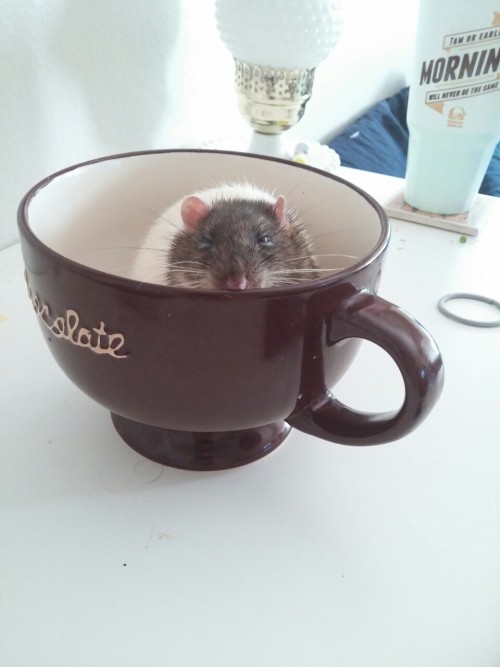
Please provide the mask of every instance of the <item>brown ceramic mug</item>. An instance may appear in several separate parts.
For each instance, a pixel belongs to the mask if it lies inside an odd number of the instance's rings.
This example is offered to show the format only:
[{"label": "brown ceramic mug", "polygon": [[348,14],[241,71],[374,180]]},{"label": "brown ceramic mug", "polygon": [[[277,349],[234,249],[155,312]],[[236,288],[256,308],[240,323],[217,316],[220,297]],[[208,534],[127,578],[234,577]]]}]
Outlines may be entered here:
[{"label": "brown ceramic mug", "polygon": [[[176,467],[197,470],[223,469],[244,464],[264,456],[281,443],[291,427],[327,440],[352,445],[369,445],[393,441],[410,432],[424,419],[440,395],[443,376],[440,353],[428,332],[403,310],[375,295],[389,238],[388,222],[382,208],[366,193],[339,178],[314,169],[271,158],[227,152],[186,150],[182,151],[152,151],[108,157],[71,167],[49,177],[28,191],[19,208],[19,225],[29,293],[43,334],[57,362],[72,381],[88,395],[111,411],[116,430],[131,447],[150,459]],[[182,196],[221,181],[246,180],[285,195],[290,205],[301,211],[319,255],[344,255],[340,268],[325,257],[321,266],[333,269],[322,278],[295,285],[251,290],[203,290],[139,283],[127,278],[135,248],[141,243],[146,227],[161,210]],[[331,390],[347,370],[358,349],[359,339],[371,340],[389,353],[399,367],[406,388],[403,405],[392,413],[368,414],[354,411],[337,400]]]}]

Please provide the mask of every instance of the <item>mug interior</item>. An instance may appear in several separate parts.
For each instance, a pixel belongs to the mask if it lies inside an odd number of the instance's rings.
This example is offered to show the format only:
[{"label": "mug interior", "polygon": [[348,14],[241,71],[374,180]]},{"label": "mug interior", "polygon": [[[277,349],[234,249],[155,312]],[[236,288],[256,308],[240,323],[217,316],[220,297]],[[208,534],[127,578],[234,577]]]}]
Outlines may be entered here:
[{"label": "mug interior", "polygon": [[334,272],[353,266],[371,254],[387,238],[388,230],[382,210],[365,194],[340,179],[297,164],[253,155],[206,151],[162,151],[121,155],[94,161],[68,169],[47,179],[27,203],[27,219],[32,232],[41,242],[60,255],[85,266],[122,277],[128,278],[136,249],[140,246],[149,226],[163,210],[182,197],[201,189],[212,187],[224,182],[247,182],[285,196],[289,205],[298,211],[301,220],[308,230],[321,268]]}]

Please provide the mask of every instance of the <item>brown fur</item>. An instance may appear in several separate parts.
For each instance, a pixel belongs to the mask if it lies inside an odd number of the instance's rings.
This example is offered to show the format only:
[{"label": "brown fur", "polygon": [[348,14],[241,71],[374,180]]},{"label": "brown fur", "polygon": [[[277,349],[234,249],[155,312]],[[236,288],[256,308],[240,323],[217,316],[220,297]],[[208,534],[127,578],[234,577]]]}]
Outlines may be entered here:
[{"label": "brown fur", "polygon": [[267,287],[298,282],[319,277],[318,266],[314,257],[312,245],[306,232],[293,211],[287,210],[285,224],[281,225],[275,213],[273,205],[264,201],[253,201],[242,199],[220,200],[213,204],[205,217],[201,219],[195,229],[183,229],[174,237],[168,256],[167,285],[222,289],[231,288],[244,276],[246,288]]}]

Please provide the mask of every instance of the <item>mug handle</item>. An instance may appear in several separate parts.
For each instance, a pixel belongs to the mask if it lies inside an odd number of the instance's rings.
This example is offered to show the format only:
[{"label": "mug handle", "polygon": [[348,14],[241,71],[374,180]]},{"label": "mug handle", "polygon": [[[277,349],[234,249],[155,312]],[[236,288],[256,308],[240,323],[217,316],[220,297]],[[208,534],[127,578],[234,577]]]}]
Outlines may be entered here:
[{"label": "mug handle", "polygon": [[[313,358],[320,362],[315,365],[313,372],[316,376],[309,385],[309,391],[314,385],[322,396],[285,420],[293,427],[304,432],[332,442],[359,446],[387,443],[403,437],[419,425],[426,417],[435,404],[441,392],[444,378],[442,359],[436,343],[424,327],[402,309],[372,293],[362,290],[346,298],[333,317],[332,308],[323,307],[321,334],[316,330],[314,347],[317,351]],[[395,361],[403,378],[405,390],[404,402],[400,409],[390,412],[370,413],[353,410],[339,401],[325,385],[321,341],[326,324],[326,344],[329,348],[344,339],[354,337],[368,340],[383,348]]]}]

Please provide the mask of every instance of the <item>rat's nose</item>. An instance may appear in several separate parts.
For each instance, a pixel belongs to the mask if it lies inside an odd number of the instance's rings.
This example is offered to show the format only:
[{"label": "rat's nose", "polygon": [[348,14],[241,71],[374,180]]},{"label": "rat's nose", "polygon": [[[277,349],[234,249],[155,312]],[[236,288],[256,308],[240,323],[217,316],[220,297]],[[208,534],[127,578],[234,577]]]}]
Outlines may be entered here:
[{"label": "rat's nose", "polygon": [[228,277],[225,283],[225,287],[228,289],[241,290],[248,288],[248,282],[247,278],[243,275],[235,275]]}]

